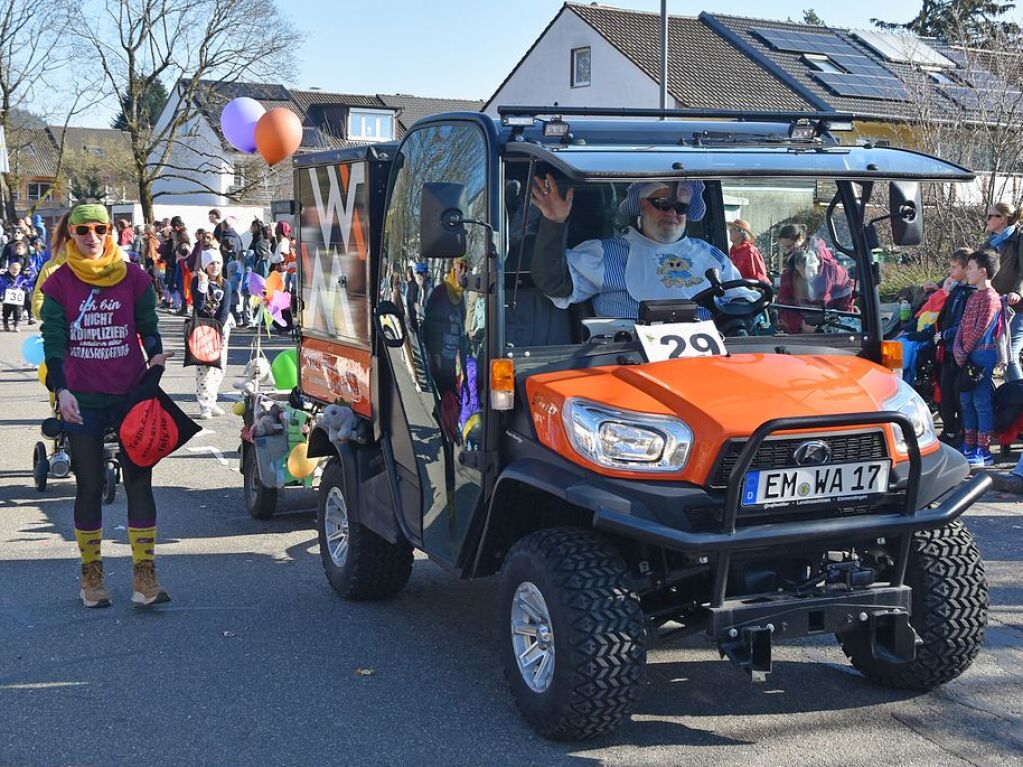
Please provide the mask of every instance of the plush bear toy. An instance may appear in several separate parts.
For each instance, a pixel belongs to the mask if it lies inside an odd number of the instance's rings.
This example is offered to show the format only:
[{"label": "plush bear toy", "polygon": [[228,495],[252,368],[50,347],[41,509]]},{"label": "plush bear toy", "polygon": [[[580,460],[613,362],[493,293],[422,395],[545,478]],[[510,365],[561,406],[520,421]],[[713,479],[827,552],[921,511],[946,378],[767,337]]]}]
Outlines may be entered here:
[{"label": "plush bear toy", "polygon": [[357,419],[350,407],[333,404],[325,408],[316,423],[317,427],[326,430],[329,440],[333,443],[343,443],[357,437]]}]

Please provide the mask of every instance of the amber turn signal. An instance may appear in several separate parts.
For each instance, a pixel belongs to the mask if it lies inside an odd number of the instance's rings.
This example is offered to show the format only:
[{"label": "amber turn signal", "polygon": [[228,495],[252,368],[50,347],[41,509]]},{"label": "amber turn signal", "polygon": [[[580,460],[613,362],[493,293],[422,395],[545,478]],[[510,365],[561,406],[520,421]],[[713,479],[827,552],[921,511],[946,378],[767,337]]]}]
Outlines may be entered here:
[{"label": "amber turn signal", "polygon": [[514,405],[514,386],[515,382],[514,371],[514,364],[512,360],[503,358],[491,360],[490,391],[490,400],[491,408],[495,410],[512,410]]},{"label": "amber turn signal", "polygon": [[886,367],[893,370],[901,370],[903,367],[903,345],[898,341],[887,340],[881,342],[881,364]]}]

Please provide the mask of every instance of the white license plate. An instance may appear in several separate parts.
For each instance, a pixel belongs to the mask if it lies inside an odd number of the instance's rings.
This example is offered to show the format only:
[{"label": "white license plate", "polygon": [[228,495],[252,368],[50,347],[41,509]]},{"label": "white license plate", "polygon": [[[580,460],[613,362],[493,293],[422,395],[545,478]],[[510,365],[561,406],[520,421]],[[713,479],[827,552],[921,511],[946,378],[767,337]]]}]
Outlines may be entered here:
[{"label": "white license plate", "polygon": [[834,499],[859,499],[887,492],[890,461],[875,461],[751,471],[746,474],[741,501],[742,506],[772,507],[778,505],[801,505]]}]

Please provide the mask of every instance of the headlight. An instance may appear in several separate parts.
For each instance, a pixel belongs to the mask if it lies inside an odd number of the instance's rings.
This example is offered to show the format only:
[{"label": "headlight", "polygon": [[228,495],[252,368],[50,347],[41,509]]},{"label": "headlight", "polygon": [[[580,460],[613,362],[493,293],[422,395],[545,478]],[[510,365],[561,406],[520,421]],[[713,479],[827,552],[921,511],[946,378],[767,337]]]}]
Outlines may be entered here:
[{"label": "headlight", "polygon": [[[899,389],[893,397],[883,403],[883,409],[899,412],[907,417],[913,424],[919,445],[921,449],[933,444],[937,439],[932,416],[928,407],[921,397],[908,383],[900,378],[899,383]],[[901,427],[896,424],[892,424],[893,433],[897,450],[905,455],[909,452]]]},{"label": "headlight", "polygon": [[693,441],[693,431],[681,420],[665,416],[654,416],[610,409],[581,399],[569,398],[563,410],[564,426],[574,449],[584,457],[602,466],[633,471],[668,472],[681,470],[686,464]]}]

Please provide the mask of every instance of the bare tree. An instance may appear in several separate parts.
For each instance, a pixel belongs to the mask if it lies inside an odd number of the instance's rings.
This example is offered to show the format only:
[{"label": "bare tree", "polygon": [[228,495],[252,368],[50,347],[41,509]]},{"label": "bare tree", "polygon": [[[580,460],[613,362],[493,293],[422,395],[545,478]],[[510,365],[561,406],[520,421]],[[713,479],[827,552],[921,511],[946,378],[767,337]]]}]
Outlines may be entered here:
[{"label": "bare tree", "polygon": [[[0,0],[0,125],[6,135],[9,151],[15,153],[24,149],[26,140],[25,123],[18,121],[18,110],[31,103],[38,90],[54,87],[48,77],[61,67],[63,61],[60,52],[62,24],[66,16],[65,0]],[[15,217],[12,194],[21,181],[9,173],[4,173],[2,178],[6,215],[10,220]]]},{"label": "bare tree", "polygon": [[[86,41],[104,75],[107,90],[123,107],[124,127],[130,138],[132,164],[145,220],[152,221],[153,182],[158,178],[182,177],[197,185],[196,177],[205,169],[221,170],[225,162],[217,148],[196,149],[194,138],[201,131],[200,105],[210,103],[213,93],[210,82],[231,83],[245,78],[278,82],[287,78],[293,67],[294,30],[272,0],[111,0],[98,9],[76,8],[70,16],[82,39]],[[170,98],[180,100],[178,109],[151,127],[145,107],[145,95],[159,81],[176,82]]]}]

